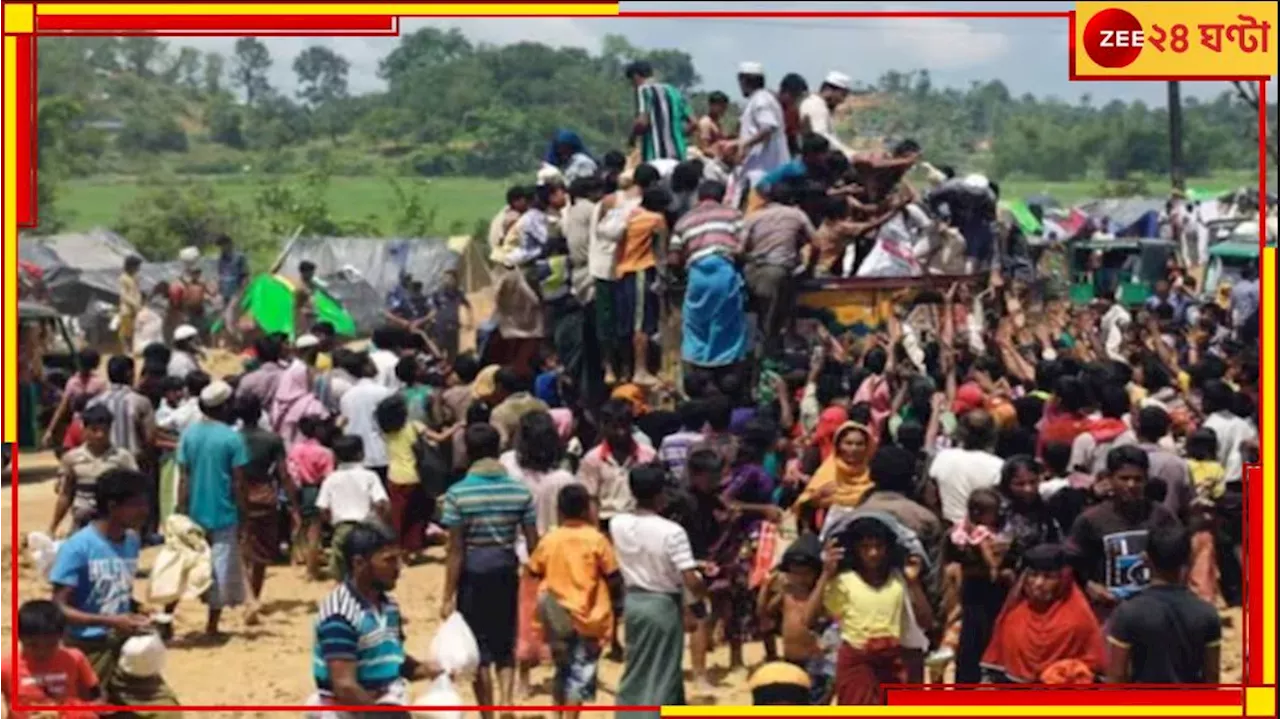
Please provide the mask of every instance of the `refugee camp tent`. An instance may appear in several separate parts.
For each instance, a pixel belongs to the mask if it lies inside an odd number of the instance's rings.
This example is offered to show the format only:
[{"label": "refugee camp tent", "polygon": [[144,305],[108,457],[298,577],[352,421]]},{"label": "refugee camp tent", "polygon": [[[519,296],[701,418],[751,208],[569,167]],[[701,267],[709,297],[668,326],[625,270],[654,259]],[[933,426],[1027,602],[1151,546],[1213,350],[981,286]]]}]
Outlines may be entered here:
[{"label": "refugee camp tent", "polygon": [[343,273],[363,278],[383,298],[397,286],[401,274],[407,272],[423,283],[427,292],[438,289],[444,270],[457,270],[463,291],[472,292],[487,286],[488,267],[480,248],[456,239],[420,238],[302,237],[293,242],[287,247],[282,268],[286,273],[294,274],[299,263],[305,260],[316,264],[318,277],[327,278]]},{"label": "refugee camp tent", "polygon": [[1037,194],[1026,197],[1024,201],[1026,205],[1031,206],[1039,207],[1044,210],[1055,209],[1060,207],[1059,201],[1046,194]]},{"label": "refugee camp tent", "polygon": [[[1096,222],[1102,230],[1118,237],[1147,238],[1158,237],[1159,219],[1167,201],[1162,198],[1131,197],[1096,200],[1079,205],[1079,209]],[[1106,224],[1100,224],[1105,220]]]},{"label": "refugee camp tent", "polygon": [[1007,210],[1025,236],[1041,234],[1043,228],[1041,220],[1034,214],[1026,202],[1015,200],[1000,202],[1000,209]]},{"label": "refugee camp tent", "polygon": [[[19,243],[19,259],[42,270],[42,280],[48,303],[64,315],[80,316],[90,309],[104,304],[114,306],[119,303],[119,280],[126,257],[141,254],[125,238],[109,230],[99,228],[83,233],[70,233],[41,237],[22,237]],[[144,262],[137,277],[143,293],[149,292],[158,282],[175,280],[182,275],[182,263],[173,262]],[[212,258],[204,258],[201,265],[206,277],[212,278],[217,264]]]},{"label": "refugee camp tent", "polygon": [[468,294],[480,291],[492,286],[493,280],[487,253],[481,242],[476,241],[472,236],[460,235],[449,238],[448,243],[449,249],[459,256],[459,264],[458,269],[460,287],[464,293]]},{"label": "refugee camp tent", "polygon": [[[282,275],[260,274],[251,279],[242,295],[240,308],[242,312],[252,316],[259,328],[266,333],[282,333],[292,338],[298,336],[295,324],[295,280]],[[315,292],[312,299],[317,320],[331,322],[339,335],[353,337],[358,334],[355,321],[339,300],[326,290],[320,289]]]}]

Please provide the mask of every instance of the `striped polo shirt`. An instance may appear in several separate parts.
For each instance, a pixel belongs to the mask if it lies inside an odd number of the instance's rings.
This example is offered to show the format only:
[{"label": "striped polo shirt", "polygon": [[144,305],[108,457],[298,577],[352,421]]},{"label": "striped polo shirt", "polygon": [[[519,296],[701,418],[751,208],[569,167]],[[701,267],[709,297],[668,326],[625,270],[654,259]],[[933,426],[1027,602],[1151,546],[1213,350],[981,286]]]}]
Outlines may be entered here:
[{"label": "striped polo shirt", "polygon": [[321,604],[315,627],[315,643],[313,653],[313,669],[317,687],[323,692],[333,690],[327,662],[331,660],[355,660],[357,680],[361,687],[373,693],[380,693],[400,679],[405,657],[400,609],[389,595],[382,595],[380,606],[372,605],[354,591],[347,582],[342,582]]},{"label": "striped polo shirt", "polygon": [[447,529],[463,526],[466,548],[514,548],[518,534],[523,526],[536,527],[536,515],[532,493],[526,486],[509,476],[501,464],[495,460],[481,460],[473,465],[467,475],[448,489],[443,498],[441,525]]},{"label": "striped polo shirt", "polygon": [[692,116],[681,92],[667,83],[647,82],[638,87],[636,93],[637,113],[646,115],[649,122],[647,131],[642,137],[643,161],[648,162],[658,159],[684,160],[686,153],[685,126],[692,121]]},{"label": "striped polo shirt", "polygon": [[738,209],[709,200],[698,204],[677,222],[669,248],[672,264],[687,266],[710,254],[721,254],[732,261],[742,250],[743,216]]}]

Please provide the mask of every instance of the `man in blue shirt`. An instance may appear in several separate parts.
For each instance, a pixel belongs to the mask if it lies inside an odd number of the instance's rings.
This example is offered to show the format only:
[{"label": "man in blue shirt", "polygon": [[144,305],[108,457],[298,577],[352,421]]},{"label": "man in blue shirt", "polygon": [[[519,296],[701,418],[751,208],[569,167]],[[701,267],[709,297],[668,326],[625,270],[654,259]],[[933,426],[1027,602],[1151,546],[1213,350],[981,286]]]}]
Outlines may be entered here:
[{"label": "man in blue shirt", "polygon": [[784,182],[808,179],[820,180],[827,176],[827,166],[830,144],[826,138],[815,133],[806,133],[801,140],[801,155],[766,174],[761,180],[757,188],[762,195],[768,197],[770,188]]},{"label": "man in blue shirt", "polygon": [[213,585],[204,598],[209,607],[206,634],[214,638],[219,635],[218,625],[223,607],[242,604],[246,598],[246,584],[243,572],[238,534],[239,520],[247,505],[247,490],[243,469],[250,461],[243,437],[230,426],[232,389],[224,381],[214,381],[201,392],[199,402],[202,417],[183,432],[175,455],[180,471],[178,512],[187,515],[204,530],[212,552]]},{"label": "man in blue shirt", "polygon": [[217,266],[219,295],[229,304],[245,285],[249,275],[247,258],[243,253],[235,250],[232,239],[224,234],[217,238],[216,243],[220,250]]},{"label": "man in blue shirt", "polygon": [[220,251],[217,262],[217,283],[219,295],[223,303],[223,331],[234,335],[237,326],[236,315],[241,293],[249,277],[249,272],[247,258],[243,253],[235,250],[232,239],[224,234],[215,239]]},{"label": "man in blue shirt", "polygon": [[150,631],[152,626],[150,618],[137,613],[132,591],[141,545],[138,531],[146,521],[150,504],[147,477],[135,471],[120,469],[106,472],[98,478],[95,489],[95,515],[91,522],[66,540],[59,550],[50,573],[54,601],[62,611],[68,624],[68,645],[82,651],[92,664],[106,695],[106,705],[174,704],[178,702],[161,678],[154,682],[123,681],[116,671],[122,645],[128,637]]},{"label": "man in blue shirt", "polygon": [[[408,681],[435,678],[442,673],[441,668],[429,662],[420,662],[405,653],[401,614],[398,605],[388,593],[395,587],[401,568],[401,557],[396,538],[375,525],[361,524],[352,528],[342,541],[343,581],[321,604],[315,627],[313,658],[314,676],[322,701],[336,705],[408,704]],[[378,713],[378,717],[408,715]]]}]

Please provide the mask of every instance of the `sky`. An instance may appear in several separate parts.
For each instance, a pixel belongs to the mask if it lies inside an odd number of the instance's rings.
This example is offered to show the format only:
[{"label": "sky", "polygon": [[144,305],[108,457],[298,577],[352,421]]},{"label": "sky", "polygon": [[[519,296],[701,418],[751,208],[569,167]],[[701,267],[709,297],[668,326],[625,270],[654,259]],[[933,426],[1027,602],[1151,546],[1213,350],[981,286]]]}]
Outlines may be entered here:
[{"label": "sky", "polygon": [[[598,51],[605,34],[622,34],[637,48],[678,48],[690,53],[707,89],[721,89],[734,94],[736,67],[743,61],[761,62],[772,83],[788,72],[799,72],[815,86],[828,71],[840,70],[862,84],[874,83],[885,71],[927,69],[935,86],[967,87],[972,81],[1002,80],[1014,95],[1054,96],[1073,102],[1088,93],[1099,104],[1115,99],[1140,100],[1154,106],[1165,106],[1166,86],[1164,82],[1072,82],[1068,80],[1068,28],[1066,19],[707,19],[550,18],[544,19],[401,19],[402,36],[422,27],[458,28],[473,42],[502,44],[526,41]],[[846,2],[624,2],[623,10],[835,10],[896,11],[1070,10],[1073,2],[926,2],[916,3]],[[299,38],[263,37],[275,60],[270,78],[273,85],[287,91],[297,86],[291,59],[309,45],[324,45],[344,55],[351,62],[350,85],[355,94],[378,90],[385,86],[377,77],[378,61],[397,45],[399,38]],[[181,38],[172,42],[230,55],[235,38]],[[1231,86],[1222,82],[1183,83],[1183,97],[1212,98]]]}]

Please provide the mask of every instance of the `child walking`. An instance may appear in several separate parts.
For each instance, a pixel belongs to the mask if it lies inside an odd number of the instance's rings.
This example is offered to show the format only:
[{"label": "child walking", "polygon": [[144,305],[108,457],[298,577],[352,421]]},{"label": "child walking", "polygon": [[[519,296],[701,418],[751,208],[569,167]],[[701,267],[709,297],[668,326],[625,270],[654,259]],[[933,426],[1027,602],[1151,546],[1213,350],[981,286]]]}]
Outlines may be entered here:
[{"label": "child walking", "polygon": [[327,433],[328,422],[314,416],[300,418],[298,425],[299,439],[288,451],[286,461],[288,473],[298,489],[300,524],[294,535],[294,561],[306,565],[308,579],[317,580],[321,579],[320,558],[322,524],[316,504],[322,482],[334,471],[335,460],[333,451],[323,445],[321,439]]},{"label": "child walking", "polygon": [[[555,669],[553,700],[559,706],[580,706],[594,701],[597,687],[597,669],[602,647],[610,641],[614,621],[613,606],[622,600],[622,580],[613,547],[591,519],[591,496],[581,484],[563,486],[558,497],[560,525],[540,540],[529,560],[529,572],[541,579],[539,613],[552,653]],[[562,719],[576,717],[578,712],[560,712]]]},{"label": "child walking", "polygon": [[339,466],[322,483],[315,503],[325,522],[332,527],[330,572],[334,578],[342,577],[343,560],[342,553],[343,541],[353,528],[365,522],[379,520],[386,526],[390,526],[389,498],[377,474],[363,466],[364,456],[362,439],[358,436],[346,435],[335,440],[332,448]]}]

